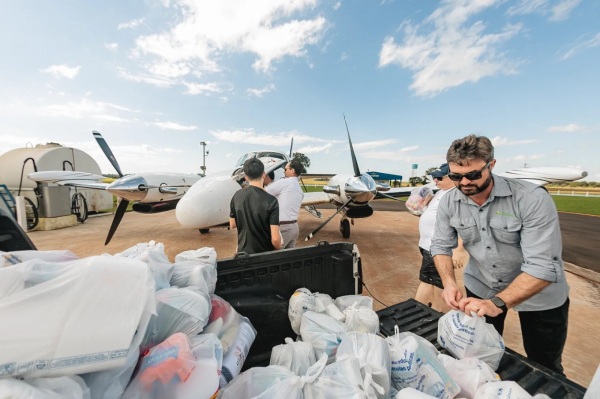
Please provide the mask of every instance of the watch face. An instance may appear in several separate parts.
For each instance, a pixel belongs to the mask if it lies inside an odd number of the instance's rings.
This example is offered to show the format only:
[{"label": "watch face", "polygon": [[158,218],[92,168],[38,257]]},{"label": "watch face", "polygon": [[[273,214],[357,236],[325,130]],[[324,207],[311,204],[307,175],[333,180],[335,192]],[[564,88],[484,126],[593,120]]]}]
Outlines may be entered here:
[{"label": "watch face", "polygon": [[501,298],[497,297],[493,297],[491,300],[494,304],[495,305],[500,308],[506,307],[506,305],[504,301]]}]

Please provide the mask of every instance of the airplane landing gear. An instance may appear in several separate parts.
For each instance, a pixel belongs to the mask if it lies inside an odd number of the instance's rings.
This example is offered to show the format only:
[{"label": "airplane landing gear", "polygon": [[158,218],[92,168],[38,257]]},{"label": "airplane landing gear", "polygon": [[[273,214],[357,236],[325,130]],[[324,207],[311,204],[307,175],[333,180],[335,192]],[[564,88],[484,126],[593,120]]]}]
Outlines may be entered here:
[{"label": "airplane landing gear", "polygon": [[343,238],[348,239],[350,236],[350,223],[348,219],[344,218],[342,218],[340,222],[340,234],[341,232]]},{"label": "airplane landing gear", "polygon": [[211,230],[207,228],[205,229],[199,229],[200,234],[205,234],[209,233],[209,230]]}]

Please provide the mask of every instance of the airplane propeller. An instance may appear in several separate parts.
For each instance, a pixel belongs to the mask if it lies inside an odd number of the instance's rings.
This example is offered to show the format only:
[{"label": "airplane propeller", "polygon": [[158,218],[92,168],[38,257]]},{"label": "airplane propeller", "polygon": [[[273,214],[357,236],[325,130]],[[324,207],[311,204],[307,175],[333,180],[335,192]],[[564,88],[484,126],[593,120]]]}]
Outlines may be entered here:
[{"label": "airplane propeller", "polygon": [[[105,241],[105,246],[109,243],[117,229],[126,211],[129,204],[129,202],[126,198],[121,198],[114,217],[109,230],[107,237]],[[106,156],[117,172],[120,177],[124,176],[116,159],[110,148],[101,134],[97,131],[92,131],[93,135],[96,140]]]},{"label": "airplane propeller", "polygon": [[345,124],[346,126],[349,144],[352,160],[355,177],[360,177],[361,175],[356,157],[353,148],[347,123],[345,116],[346,115],[343,115]]}]

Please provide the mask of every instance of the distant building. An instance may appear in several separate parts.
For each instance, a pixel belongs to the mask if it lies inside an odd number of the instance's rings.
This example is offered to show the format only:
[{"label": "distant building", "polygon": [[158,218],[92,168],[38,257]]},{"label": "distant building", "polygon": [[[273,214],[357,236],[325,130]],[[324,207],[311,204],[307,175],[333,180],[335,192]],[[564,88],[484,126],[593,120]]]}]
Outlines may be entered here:
[{"label": "distant building", "polygon": [[402,182],[402,175],[399,175],[381,172],[372,171],[365,172],[370,175],[375,181],[379,182],[386,183],[393,187],[399,187]]}]

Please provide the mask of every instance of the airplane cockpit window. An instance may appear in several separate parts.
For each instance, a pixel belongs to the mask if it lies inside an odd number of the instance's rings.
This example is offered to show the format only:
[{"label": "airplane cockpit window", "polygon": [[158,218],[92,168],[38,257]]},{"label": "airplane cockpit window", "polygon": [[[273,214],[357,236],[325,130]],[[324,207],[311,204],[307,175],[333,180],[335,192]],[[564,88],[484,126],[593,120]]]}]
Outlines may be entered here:
[{"label": "airplane cockpit window", "polygon": [[288,160],[288,157],[284,154],[279,152],[271,151],[258,151],[256,152],[250,152],[242,156],[237,162],[235,166],[243,166],[244,162],[248,159],[254,157],[260,158],[269,157],[284,160]]}]

